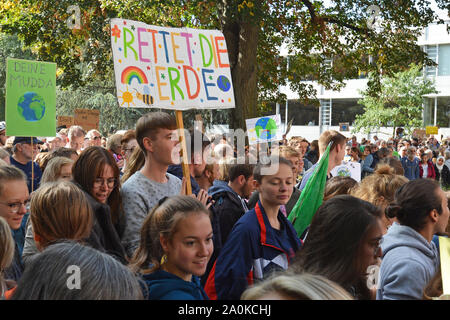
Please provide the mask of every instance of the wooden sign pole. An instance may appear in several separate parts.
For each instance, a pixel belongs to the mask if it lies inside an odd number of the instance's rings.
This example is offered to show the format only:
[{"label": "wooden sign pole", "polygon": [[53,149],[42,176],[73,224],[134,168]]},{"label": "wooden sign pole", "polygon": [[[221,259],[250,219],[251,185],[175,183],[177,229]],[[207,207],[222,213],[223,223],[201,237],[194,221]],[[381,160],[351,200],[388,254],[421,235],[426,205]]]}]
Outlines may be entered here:
[{"label": "wooden sign pole", "polygon": [[[179,139],[181,147],[182,164],[183,175],[186,181],[186,194],[188,195],[192,194],[192,190],[190,177],[189,162],[187,151],[185,135],[184,134],[184,126],[183,122],[182,111],[176,110],[176,117],[177,125],[179,132]],[[193,137],[190,138],[193,139]],[[193,150],[190,151],[193,152]]]},{"label": "wooden sign pole", "polygon": [[31,167],[31,192],[35,191],[34,190],[34,159],[33,142],[33,137],[31,137],[31,148],[32,152]]}]

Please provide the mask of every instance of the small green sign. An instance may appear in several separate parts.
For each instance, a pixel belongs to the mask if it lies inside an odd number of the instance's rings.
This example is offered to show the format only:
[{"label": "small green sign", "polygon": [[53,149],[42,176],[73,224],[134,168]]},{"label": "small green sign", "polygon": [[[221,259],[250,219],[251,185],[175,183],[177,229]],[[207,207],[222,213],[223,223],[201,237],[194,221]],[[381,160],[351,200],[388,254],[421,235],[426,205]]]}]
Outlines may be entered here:
[{"label": "small green sign", "polygon": [[56,136],[56,64],[53,63],[7,58],[6,105],[6,135],[11,136]]}]

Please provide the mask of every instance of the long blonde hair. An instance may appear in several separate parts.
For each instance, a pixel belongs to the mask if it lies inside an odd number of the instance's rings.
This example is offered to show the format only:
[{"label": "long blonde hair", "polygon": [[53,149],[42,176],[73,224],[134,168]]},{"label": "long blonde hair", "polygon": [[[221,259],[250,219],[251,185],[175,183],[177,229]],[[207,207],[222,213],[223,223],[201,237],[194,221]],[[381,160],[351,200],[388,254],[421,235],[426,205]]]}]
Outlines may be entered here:
[{"label": "long blonde hair", "polygon": [[65,157],[55,157],[48,161],[47,165],[43,173],[41,180],[41,184],[48,182],[53,182],[58,180],[61,174],[61,170],[64,165],[70,165],[72,166],[74,162],[73,160]]},{"label": "long blonde hair", "polygon": [[10,266],[13,260],[15,247],[14,246],[14,242],[10,228],[8,224],[4,218],[0,216],[0,297],[2,297],[7,289],[4,277],[4,270]]},{"label": "long blonde hair", "polygon": [[74,184],[68,181],[59,181],[55,182],[49,182],[40,186],[32,195],[30,211],[30,217],[34,233],[39,239],[40,245],[44,247],[54,241],[62,239],[75,240],[79,241],[88,237],[91,231],[94,219],[92,210],[88,200],[84,192]]},{"label": "long blonde hair", "polygon": [[136,146],[127,162],[124,172],[124,173],[121,179],[122,184],[126,182],[134,173],[142,168],[145,163],[145,156],[143,150],[138,146]]},{"label": "long blonde hair", "polygon": [[285,273],[275,274],[267,279],[248,288],[241,296],[241,300],[259,300],[268,294],[275,293],[297,300],[354,300],[350,294],[338,284],[320,275],[305,272],[300,274],[295,274],[291,272],[283,272]]},{"label": "long blonde hair", "polygon": [[385,206],[394,201],[394,195],[397,189],[409,181],[406,177],[396,174],[395,169],[386,164],[378,166],[374,173],[366,177],[351,191],[351,195],[381,207]]},{"label": "long blonde hair", "polygon": [[[159,269],[161,265],[161,260],[164,254],[164,251],[159,240],[161,235],[171,240],[177,229],[179,222],[192,214],[203,214],[210,215],[205,206],[197,199],[189,196],[179,195],[168,198],[164,198],[153,208],[144,221],[141,231],[141,237],[140,244],[134,254],[129,266],[133,272],[150,273]],[[152,268],[149,268],[151,263]]]}]

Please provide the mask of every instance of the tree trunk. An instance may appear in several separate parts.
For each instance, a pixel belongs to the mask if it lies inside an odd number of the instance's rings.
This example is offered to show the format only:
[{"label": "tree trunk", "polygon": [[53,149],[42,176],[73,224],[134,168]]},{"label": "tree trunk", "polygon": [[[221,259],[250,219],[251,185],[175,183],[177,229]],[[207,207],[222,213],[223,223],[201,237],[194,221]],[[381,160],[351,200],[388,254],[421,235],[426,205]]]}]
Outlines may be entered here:
[{"label": "tree trunk", "polygon": [[235,130],[239,128],[245,130],[245,119],[256,117],[257,113],[257,50],[259,34],[260,29],[255,21],[245,22],[234,20],[230,20],[227,16],[227,1],[223,1],[222,13],[221,17],[222,29],[226,40],[230,63],[231,72],[234,90],[235,102],[236,106],[232,113],[232,119],[229,127]]}]

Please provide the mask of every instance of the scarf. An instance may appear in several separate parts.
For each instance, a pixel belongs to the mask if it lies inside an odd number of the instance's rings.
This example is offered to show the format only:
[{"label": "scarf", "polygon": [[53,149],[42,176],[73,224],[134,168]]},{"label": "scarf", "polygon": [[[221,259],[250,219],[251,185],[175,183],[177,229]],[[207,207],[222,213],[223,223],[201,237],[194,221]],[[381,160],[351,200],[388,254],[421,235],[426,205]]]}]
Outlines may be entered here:
[{"label": "scarf", "polygon": [[440,160],[441,158],[445,160],[446,159],[442,156],[439,156],[436,161],[436,166],[440,173],[440,171],[444,168],[442,167],[446,164],[445,163],[442,165],[438,165],[439,158]]}]

